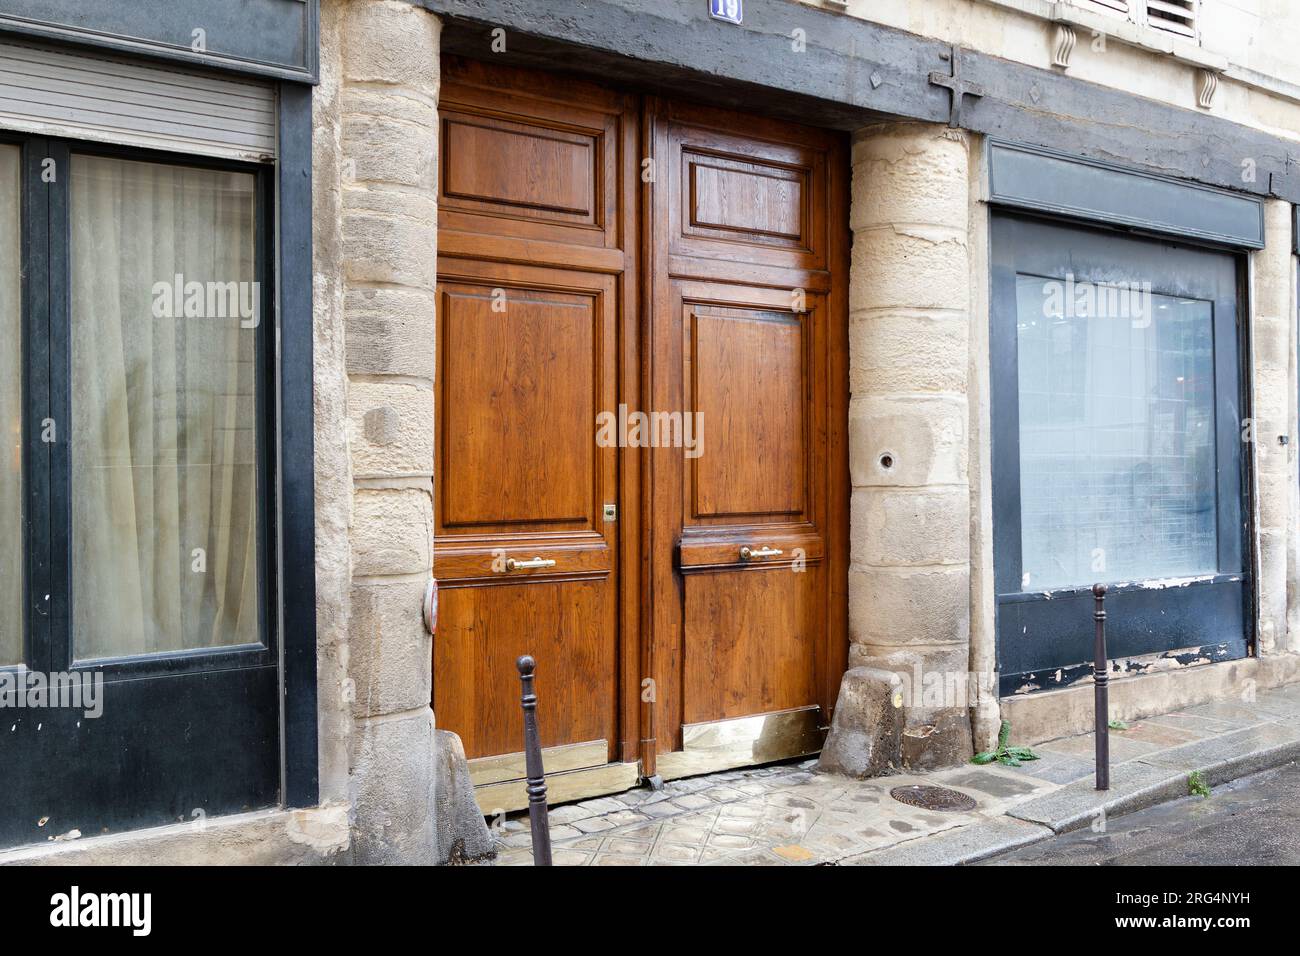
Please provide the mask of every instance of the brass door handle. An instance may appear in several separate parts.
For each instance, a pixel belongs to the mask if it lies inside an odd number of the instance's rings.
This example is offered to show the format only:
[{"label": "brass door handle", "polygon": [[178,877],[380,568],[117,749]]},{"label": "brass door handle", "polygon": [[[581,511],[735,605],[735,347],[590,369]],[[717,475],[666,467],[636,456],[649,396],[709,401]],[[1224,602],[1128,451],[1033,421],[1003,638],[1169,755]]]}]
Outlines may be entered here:
[{"label": "brass door handle", "polygon": [[520,570],[535,569],[553,567],[556,563],[556,559],[545,559],[536,556],[532,559],[528,560],[517,560],[513,558],[507,558],[505,564],[506,572]]},{"label": "brass door handle", "polygon": [[779,556],[784,553],[782,549],[778,549],[765,547],[754,549],[747,546],[742,546],[739,551],[739,556],[742,561],[749,561],[755,558],[761,558]]}]

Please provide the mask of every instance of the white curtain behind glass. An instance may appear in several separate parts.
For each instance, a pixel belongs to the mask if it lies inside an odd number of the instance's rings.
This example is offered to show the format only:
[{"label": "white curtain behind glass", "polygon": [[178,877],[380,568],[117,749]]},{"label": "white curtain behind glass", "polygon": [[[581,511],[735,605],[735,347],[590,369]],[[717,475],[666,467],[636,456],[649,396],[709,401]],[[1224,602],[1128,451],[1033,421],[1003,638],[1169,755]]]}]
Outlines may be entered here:
[{"label": "white curtain behind glass", "polygon": [[23,587],[22,481],[21,456],[21,352],[20,149],[10,146],[0,146],[0,427],[3,437],[0,461],[0,665],[19,663],[22,659]]},{"label": "white curtain behind glass", "polygon": [[75,657],[85,659],[259,642],[257,559],[258,541],[254,329],[243,327],[238,313],[220,317],[205,294],[195,314],[158,318],[155,285],[210,288],[243,282],[247,300],[254,280],[255,199],[252,175],[76,155],[71,170],[73,611]]}]

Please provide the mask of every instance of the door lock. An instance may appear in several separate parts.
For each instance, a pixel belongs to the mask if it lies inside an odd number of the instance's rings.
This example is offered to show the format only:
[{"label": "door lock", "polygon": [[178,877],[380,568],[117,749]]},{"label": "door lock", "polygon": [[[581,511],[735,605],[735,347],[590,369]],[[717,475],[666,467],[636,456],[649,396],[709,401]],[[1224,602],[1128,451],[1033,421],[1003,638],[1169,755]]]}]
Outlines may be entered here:
[{"label": "door lock", "polygon": [[617,521],[617,506],[613,503],[604,503],[602,510],[603,521],[607,523]]}]

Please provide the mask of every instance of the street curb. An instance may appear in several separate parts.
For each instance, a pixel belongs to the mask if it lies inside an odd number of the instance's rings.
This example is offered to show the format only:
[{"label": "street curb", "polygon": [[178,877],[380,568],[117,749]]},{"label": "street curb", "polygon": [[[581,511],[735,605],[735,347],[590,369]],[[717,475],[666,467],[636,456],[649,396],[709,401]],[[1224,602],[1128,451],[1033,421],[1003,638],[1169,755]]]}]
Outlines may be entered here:
[{"label": "street curb", "polygon": [[[1061,796],[1064,791],[1010,809],[1006,815],[1027,822],[1041,824],[1057,835],[1074,831],[1090,825],[1102,812],[1108,817],[1120,816],[1188,795],[1188,775],[1198,769],[1206,784],[1212,787],[1240,777],[1278,766],[1300,757],[1300,738],[1243,754],[1236,754],[1196,766],[1171,770],[1157,781],[1136,787],[1128,792],[1100,799],[1086,808],[1059,815],[1034,813],[1035,805],[1050,806],[1048,802]],[[1142,763],[1140,759],[1130,763]]]},{"label": "street curb", "polygon": [[[1140,758],[1125,763],[1131,771],[1166,771],[1155,780],[1139,784],[1122,793],[1094,791],[1091,777],[1011,809],[1003,815],[914,840],[835,861],[836,865],[905,865],[958,866],[978,863],[1091,825],[1101,813],[1112,819],[1188,796],[1188,775],[1198,769],[1207,785],[1213,787],[1300,759],[1300,737],[1241,753],[1231,753],[1236,735],[1269,727],[1282,727],[1285,734],[1297,732],[1287,724],[1268,723],[1230,733],[1212,742],[1229,752],[1221,757],[1172,769],[1145,762]],[[1094,796],[1087,807],[1066,813],[1041,812],[1073,798],[1077,802]]]}]

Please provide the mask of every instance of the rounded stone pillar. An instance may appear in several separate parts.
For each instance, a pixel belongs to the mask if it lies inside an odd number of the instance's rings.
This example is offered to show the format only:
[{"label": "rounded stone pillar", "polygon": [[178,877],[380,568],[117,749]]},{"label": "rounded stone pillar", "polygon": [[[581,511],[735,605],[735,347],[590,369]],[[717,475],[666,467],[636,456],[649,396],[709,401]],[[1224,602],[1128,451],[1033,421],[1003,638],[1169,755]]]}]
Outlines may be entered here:
[{"label": "rounded stone pillar", "polygon": [[969,146],[963,133],[941,126],[909,122],[868,127],[854,137],[851,223],[853,242],[850,281],[850,389],[849,431],[851,483],[849,606],[850,664],[897,672],[903,683],[905,722],[902,757],[906,767],[925,768],[957,764],[971,756],[970,705],[970,508],[967,383],[970,355],[970,268],[968,256]]}]

